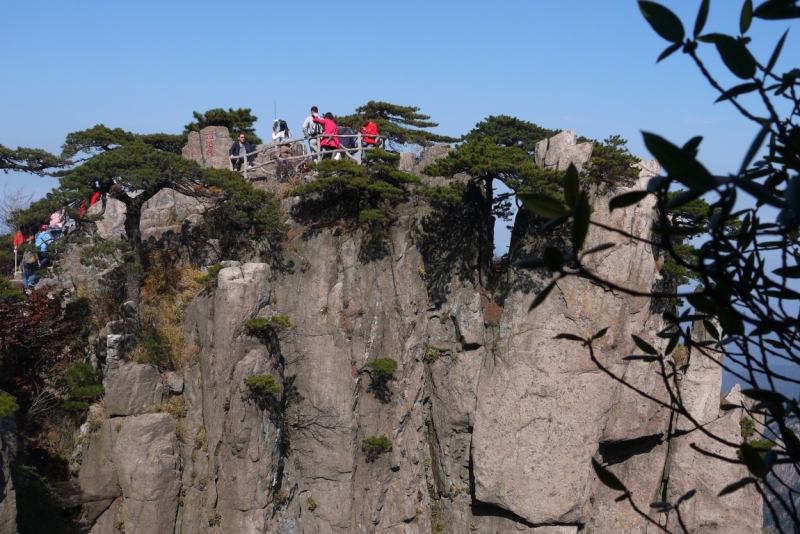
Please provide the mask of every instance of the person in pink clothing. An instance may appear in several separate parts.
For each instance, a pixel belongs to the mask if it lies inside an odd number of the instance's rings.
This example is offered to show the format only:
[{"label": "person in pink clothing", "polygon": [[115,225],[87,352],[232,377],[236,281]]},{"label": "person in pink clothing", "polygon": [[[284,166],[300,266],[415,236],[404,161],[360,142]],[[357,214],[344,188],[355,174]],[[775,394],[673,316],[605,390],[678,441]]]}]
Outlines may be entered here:
[{"label": "person in pink clothing", "polygon": [[49,225],[49,230],[51,235],[53,239],[59,239],[62,233],[65,220],[65,211],[66,210],[62,209],[51,214]]},{"label": "person in pink clothing", "polygon": [[328,111],[322,119],[317,116],[312,117],[314,122],[322,124],[324,128],[324,132],[320,140],[320,146],[323,151],[331,151],[340,148],[340,144],[337,135],[337,131],[338,129],[332,114]]}]

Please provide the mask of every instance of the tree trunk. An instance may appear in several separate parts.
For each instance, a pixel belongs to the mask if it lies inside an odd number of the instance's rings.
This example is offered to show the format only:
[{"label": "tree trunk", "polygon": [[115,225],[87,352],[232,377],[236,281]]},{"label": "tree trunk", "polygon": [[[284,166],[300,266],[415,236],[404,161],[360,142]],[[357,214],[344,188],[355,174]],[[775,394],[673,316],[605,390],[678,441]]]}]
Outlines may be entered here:
[{"label": "tree trunk", "polygon": [[494,234],[495,218],[492,214],[492,207],[494,199],[493,190],[493,178],[484,178],[484,188],[481,209],[481,219],[482,225],[480,249],[480,263],[479,267],[480,283],[483,288],[488,287],[489,277],[489,273],[492,263],[494,252]]},{"label": "tree trunk", "polygon": [[133,303],[138,312],[142,269],[142,249],[140,223],[142,206],[152,195],[141,194],[135,197],[131,197],[124,193],[120,199],[126,206],[125,231],[128,242],[131,248],[131,253],[125,260],[125,300]]}]

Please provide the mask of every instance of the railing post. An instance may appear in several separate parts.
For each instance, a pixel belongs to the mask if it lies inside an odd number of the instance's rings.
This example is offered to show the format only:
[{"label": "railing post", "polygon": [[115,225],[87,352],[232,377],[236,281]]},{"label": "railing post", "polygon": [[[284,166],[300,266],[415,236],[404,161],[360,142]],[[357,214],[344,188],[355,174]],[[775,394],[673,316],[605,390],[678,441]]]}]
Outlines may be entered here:
[{"label": "railing post", "polygon": [[18,272],[18,251],[16,245],[14,248],[14,275],[15,277]]}]

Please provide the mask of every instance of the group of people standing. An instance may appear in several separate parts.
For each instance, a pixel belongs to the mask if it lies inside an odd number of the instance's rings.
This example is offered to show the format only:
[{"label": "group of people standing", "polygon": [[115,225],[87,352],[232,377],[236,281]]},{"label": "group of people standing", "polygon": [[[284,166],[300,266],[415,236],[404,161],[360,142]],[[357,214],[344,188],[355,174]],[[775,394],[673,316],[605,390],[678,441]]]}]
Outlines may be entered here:
[{"label": "group of people standing", "polygon": [[[309,141],[312,152],[331,151],[342,148],[353,149],[357,148],[353,131],[345,127],[338,127],[332,114],[329,112],[320,117],[316,105],[310,109],[310,115],[305,120],[302,127],[304,135]],[[378,145],[378,128],[369,116],[365,116],[362,126],[358,131],[362,136],[362,147],[372,148]]]},{"label": "group of people standing", "polygon": [[60,239],[66,223],[65,210],[62,209],[52,214],[48,223],[33,227],[23,227],[14,235],[13,244],[15,252],[24,245],[31,245],[25,248],[20,262],[23,289],[31,289],[36,285],[37,281],[36,271],[51,264],[49,256],[54,242]]},{"label": "group of people standing", "polygon": [[[355,133],[349,128],[337,126],[333,115],[329,112],[320,117],[317,106],[312,106],[309,115],[305,120],[302,126],[303,134],[308,141],[312,154],[334,151],[340,149],[357,149]],[[254,167],[256,147],[247,141],[244,134],[240,133],[237,140],[232,145],[229,151],[234,169],[239,172],[246,158],[249,170]],[[362,134],[361,143],[362,147],[371,148],[378,146],[378,126],[366,115],[358,133]],[[292,135],[284,120],[276,119],[274,123],[272,136],[274,141],[289,140]],[[281,151],[282,156],[290,155],[291,149],[286,145],[286,152]],[[329,154],[322,157],[332,157]]]}]

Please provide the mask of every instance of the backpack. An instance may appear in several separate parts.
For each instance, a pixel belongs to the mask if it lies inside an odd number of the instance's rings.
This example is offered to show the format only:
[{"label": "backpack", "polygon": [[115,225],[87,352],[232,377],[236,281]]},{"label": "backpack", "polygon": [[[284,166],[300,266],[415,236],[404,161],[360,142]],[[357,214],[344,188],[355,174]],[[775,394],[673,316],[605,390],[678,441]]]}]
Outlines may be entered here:
[{"label": "backpack", "polygon": [[35,254],[31,251],[27,250],[23,253],[22,262],[28,265],[31,265],[37,262]]},{"label": "backpack", "polygon": [[323,135],[324,133],[324,125],[320,123],[314,122],[313,125],[311,132],[312,136],[316,136]]},{"label": "backpack", "polygon": [[[352,137],[340,137],[339,139],[341,147],[348,149],[352,149],[356,148],[356,138]],[[352,129],[345,127],[339,127],[336,134],[343,136],[348,136],[353,134]]]}]

